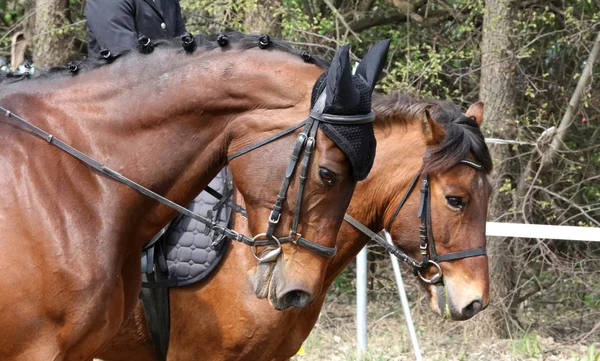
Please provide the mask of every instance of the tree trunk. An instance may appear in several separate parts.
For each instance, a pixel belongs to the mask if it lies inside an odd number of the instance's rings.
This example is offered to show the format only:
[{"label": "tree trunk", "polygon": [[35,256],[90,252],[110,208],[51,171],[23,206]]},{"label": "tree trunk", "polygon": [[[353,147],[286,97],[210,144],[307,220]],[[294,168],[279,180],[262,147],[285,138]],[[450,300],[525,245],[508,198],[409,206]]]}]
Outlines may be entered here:
[{"label": "tree trunk", "polygon": [[264,33],[274,37],[281,38],[281,25],[283,10],[282,0],[258,0],[256,4],[252,5],[249,5],[245,13],[244,25],[247,32],[253,34],[260,34]]},{"label": "tree trunk", "polygon": [[36,66],[46,68],[65,64],[69,58],[73,53],[72,46],[73,40],[71,35],[62,28],[70,23],[67,16],[68,12],[69,0],[35,0],[35,7],[34,36],[30,37],[33,50],[33,61]]},{"label": "tree trunk", "polygon": [[541,165],[542,169],[542,172],[549,169],[552,164],[558,150],[560,149],[566,138],[569,128],[572,124],[582,99],[587,91],[588,82],[592,79],[594,65],[600,54],[600,33],[599,31],[593,46],[575,90],[571,98],[566,111],[559,125],[554,138],[549,148],[543,156]]},{"label": "tree trunk", "polygon": [[[512,50],[513,46],[510,39],[512,33],[516,4],[514,0],[486,0],[483,27],[483,35],[481,47],[482,55],[482,68],[480,82],[480,98],[484,103],[484,124],[487,135],[508,139],[514,139],[516,128],[513,112],[515,105],[515,58]],[[509,336],[508,294],[512,289],[512,259],[508,240],[496,238],[488,238],[488,245],[490,272],[490,307],[472,322],[475,332],[488,336],[505,337]],[[513,168],[510,159],[510,148],[505,145],[492,145],[490,149],[495,168],[492,178],[494,190],[489,207],[489,220],[495,220],[504,216],[512,205],[512,198],[510,192],[499,192],[500,188],[508,182],[513,183]]]}]

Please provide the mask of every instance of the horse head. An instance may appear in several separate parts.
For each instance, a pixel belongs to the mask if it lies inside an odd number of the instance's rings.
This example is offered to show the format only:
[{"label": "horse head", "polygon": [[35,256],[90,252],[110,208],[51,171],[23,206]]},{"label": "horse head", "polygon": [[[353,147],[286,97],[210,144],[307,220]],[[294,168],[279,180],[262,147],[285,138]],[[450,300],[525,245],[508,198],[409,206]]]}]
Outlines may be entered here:
[{"label": "horse head", "polygon": [[[489,305],[489,288],[488,261],[485,251],[486,242],[485,229],[488,201],[492,189],[486,176],[493,166],[481,130],[483,104],[476,103],[464,114],[451,103],[439,101],[419,101],[394,94],[377,105],[378,115],[384,119],[383,123],[391,124],[399,109],[403,116],[414,120],[403,125],[404,131],[390,133],[390,140],[396,147],[405,148],[402,159],[394,160],[392,152],[380,151],[380,155],[386,154],[390,157],[382,161],[390,179],[398,180],[387,186],[388,204],[385,214],[385,226],[397,246],[416,262],[415,271],[429,295],[431,310],[444,317],[459,321],[470,318]],[[374,172],[381,172],[376,164]],[[388,149],[381,141],[379,146]]]},{"label": "horse head", "polygon": [[[293,155],[302,165],[295,169],[285,162],[290,156],[290,145],[279,142],[263,146],[270,155],[260,158],[250,152],[229,162],[235,179],[237,173],[249,174],[244,177],[237,177],[236,186],[242,195],[250,220],[268,220],[267,224],[250,221],[248,233],[261,235],[260,240],[272,243],[259,248],[255,251],[260,262],[248,275],[257,297],[268,298],[274,307],[281,310],[290,307],[304,307],[314,300],[320,293],[327,265],[336,252],[336,237],[357,181],[364,179],[370,171],[374,159],[376,142],[372,122],[374,118],[371,108],[371,94],[386,57],[390,41],[384,41],[374,46],[359,65],[355,75],[352,74],[348,46],[342,47],[335,56],[328,72],[321,75],[313,87],[310,118],[318,122],[318,126],[303,131],[308,141],[303,156]],[[288,189],[287,195],[282,191],[277,196],[271,191],[279,185],[284,174],[289,181],[289,189],[285,182],[281,189]],[[280,245],[272,244],[277,239],[288,242],[281,246],[281,254],[274,253]],[[260,164],[251,171],[246,170],[252,164]],[[268,122],[262,121],[262,127],[268,126]],[[311,147],[314,154],[310,160]]]}]

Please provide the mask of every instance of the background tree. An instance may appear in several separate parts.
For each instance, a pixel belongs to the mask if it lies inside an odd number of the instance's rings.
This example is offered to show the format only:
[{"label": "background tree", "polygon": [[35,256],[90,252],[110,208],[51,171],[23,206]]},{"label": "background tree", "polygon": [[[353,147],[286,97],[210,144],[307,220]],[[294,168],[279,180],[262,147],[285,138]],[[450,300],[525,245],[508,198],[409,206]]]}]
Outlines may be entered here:
[{"label": "background tree", "polygon": [[[515,114],[516,106],[515,98],[516,84],[515,78],[516,56],[512,42],[516,8],[516,0],[486,0],[482,29],[483,34],[481,44],[481,68],[479,96],[484,103],[484,116],[486,133],[497,138],[514,139],[517,134]],[[513,269],[510,245],[506,240],[490,237],[488,241],[490,273],[494,275],[491,279],[490,294],[492,303],[489,310],[478,317],[473,329],[482,332],[486,329],[490,333],[503,337],[509,336],[506,325],[507,313],[506,297],[512,287],[512,273]],[[514,155],[510,148],[504,145],[490,145],[490,151],[495,167],[492,177],[495,191],[491,198],[488,210],[489,219],[503,219],[507,209],[513,204],[509,193],[498,191],[505,182],[509,182],[512,175],[512,160]]]},{"label": "background tree", "polygon": [[65,64],[73,52],[73,38],[66,32],[62,28],[70,23],[69,4],[69,0],[35,0],[35,8],[34,34],[31,38],[31,42],[33,50],[33,60],[36,65],[43,67],[47,67]]}]

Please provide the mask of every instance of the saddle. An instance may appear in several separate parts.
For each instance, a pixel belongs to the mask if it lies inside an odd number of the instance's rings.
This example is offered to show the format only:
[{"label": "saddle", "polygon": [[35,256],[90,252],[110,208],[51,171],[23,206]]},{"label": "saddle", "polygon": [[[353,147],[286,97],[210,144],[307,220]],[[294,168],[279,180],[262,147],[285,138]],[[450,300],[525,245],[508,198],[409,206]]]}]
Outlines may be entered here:
[{"label": "saddle", "polygon": [[[218,237],[204,224],[184,215],[180,214],[144,246],[141,257],[143,286],[140,296],[142,302],[158,360],[166,360],[169,342],[170,324],[169,301],[169,288],[191,285],[202,280],[216,268],[227,250],[231,240],[226,237]],[[228,226],[231,213],[231,203],[230,198],[233,192],[233,184],[229,168],[224,168],[210,184],[208,188],[197,196],[186,208],[208,218],[222,226]],[[221,199],[217,198],[215,191],[223,195]]]}]

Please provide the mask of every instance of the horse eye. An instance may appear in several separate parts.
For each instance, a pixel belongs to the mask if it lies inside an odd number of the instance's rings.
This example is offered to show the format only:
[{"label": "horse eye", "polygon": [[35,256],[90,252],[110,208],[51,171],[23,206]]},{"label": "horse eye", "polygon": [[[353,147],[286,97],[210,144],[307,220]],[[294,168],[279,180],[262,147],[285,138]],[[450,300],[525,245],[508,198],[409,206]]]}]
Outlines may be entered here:
[{"label": "horse eye", "polygon": [[319,175],[323,182],[331,187],[334,183],[335,179],[335,173],[328,169],[321,167],[319,169]]},{"label": "horse eye", "polygon": [[464,208],[464,203],[463,198],[460,197],[448,196],[446,199],[449,206],[456,209],[460,209],[459,210]]}]

